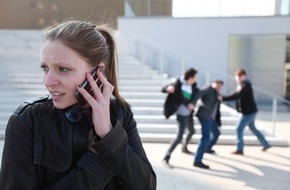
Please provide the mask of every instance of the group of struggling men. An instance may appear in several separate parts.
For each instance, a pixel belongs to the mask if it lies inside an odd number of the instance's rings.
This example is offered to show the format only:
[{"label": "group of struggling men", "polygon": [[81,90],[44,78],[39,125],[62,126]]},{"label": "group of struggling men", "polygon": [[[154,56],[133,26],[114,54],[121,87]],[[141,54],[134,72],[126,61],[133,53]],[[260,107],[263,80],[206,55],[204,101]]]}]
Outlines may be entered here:
[{"label": "group of struggling men", "polygon": [[263,146],[262,151],[267,151],[271,146],[262,134],[262,133],[258,131],[255,125],[255,119],[258,109],[254,98],[253,89],[250,81],[246,76],[246,71],[243,69],[238,69],[235,73],[235,78],[237,85],[236,90],[231,95],[225,96],[221,96],[221,89],[224,84],[222,80],[213,80],[209,86],[201,90],[198,89],[196,79],[197,70],[190,68],[185,71],[183,75],[173,83],[169,84],[162,88],[162,92],[169,93],[164,104],[164,114],[166,118],[168,118],[175,113],[178,126],[178,130],[176,138],[171,143],[163,160],[166,165],[170,166],[169,162],[172,152],[181,141],[186,128],[188,129],[188,133],[182,145],[182,152],[192,154],[194,154],[188,150],[187,146],[190,142],[192,137],[195,132],[194,125],[194,109],[199,99],[200,103],[197,111],[195,115],[198,119],[201,125],[201,138],[199,142],[197,150],[194,155],[194,159],[193,166],[209,170],[209,166],[203,163],[202,160],[204,153],[216,153],[212,148],[216,143],[221,133],[219,127],[221,124],[220,103],[223,101],[227,101],[236,100],[236,110],[241,113],[240,121],[238,121],[236,130],[237,136],[237,148],[232,154],[243,155],[244,144],[243,137],[243,131],[246,126],[249,126],[250,130],[254,133]]}]

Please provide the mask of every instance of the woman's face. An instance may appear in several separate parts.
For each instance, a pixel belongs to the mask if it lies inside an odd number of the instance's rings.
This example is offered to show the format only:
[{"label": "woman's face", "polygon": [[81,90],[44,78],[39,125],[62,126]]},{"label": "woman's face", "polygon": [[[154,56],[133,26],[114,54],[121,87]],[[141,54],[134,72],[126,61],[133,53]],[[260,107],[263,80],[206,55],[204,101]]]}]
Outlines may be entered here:
[{"label": "woman's face", "polygon": [[56,41],[47,40],[43,43],[41,51],[40,60],[41,66],[44,72],[43,75],[43,81],[52,99],[54,106],[59,109],[64,109],[78,102],[74,95],[77,90],[76,87],[82,83],[85,79],[85,73],[91,71],[93,68],[86,62],[74,51],[66,46],[61,42],[56,40]]}]

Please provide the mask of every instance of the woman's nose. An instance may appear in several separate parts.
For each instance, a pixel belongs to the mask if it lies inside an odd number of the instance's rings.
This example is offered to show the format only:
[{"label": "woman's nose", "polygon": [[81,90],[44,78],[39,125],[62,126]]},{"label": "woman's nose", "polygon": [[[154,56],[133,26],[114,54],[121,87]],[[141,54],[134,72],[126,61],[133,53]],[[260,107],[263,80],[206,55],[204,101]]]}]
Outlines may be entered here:
[{"label": "woman's nose", "polygon": [[44,85],[48,87],[57,85],[59,84],[59,80],[57,78],[56,74],[55,74],[52,72],[47,72],[49,73],[45,73],[43,77],[43,79]]}]

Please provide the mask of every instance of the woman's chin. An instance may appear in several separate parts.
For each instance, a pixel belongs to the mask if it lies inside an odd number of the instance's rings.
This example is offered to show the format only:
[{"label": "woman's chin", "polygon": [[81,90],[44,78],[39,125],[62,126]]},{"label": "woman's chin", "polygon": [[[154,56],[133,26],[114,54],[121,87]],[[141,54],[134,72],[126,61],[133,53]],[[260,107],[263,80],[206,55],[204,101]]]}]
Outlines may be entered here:
[{"label": "woman's chin", "polygon": [[58,109],[64,109],[73,105],[77,103],[75,102],[66,103],[62,102],[57,102],[53,101],[54,107]]}]

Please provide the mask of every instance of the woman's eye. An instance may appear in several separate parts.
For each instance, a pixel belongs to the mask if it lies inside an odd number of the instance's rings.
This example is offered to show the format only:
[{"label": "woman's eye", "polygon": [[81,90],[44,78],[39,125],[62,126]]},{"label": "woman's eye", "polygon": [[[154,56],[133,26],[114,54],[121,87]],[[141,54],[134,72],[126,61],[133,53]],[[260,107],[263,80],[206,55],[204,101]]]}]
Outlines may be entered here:
[{"label": "woman's eye", "polygon": [[41,69],[45,72],[49,71],[48,70],[48,67],[46,66],[41,66]]},{"label": "woman's eye", "polygon": [[64,72],[70,71],[69,70],[69,69],[64,67],[60,67],[59,69],[59,71]]}]

